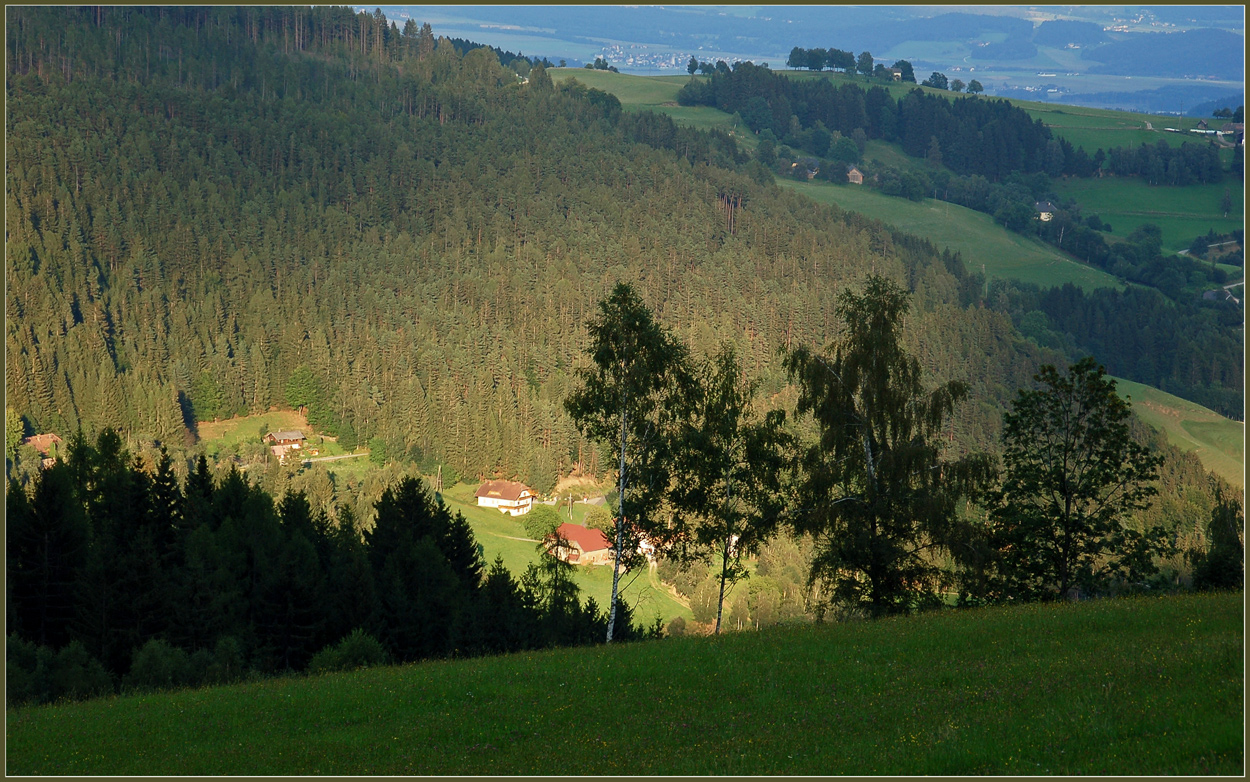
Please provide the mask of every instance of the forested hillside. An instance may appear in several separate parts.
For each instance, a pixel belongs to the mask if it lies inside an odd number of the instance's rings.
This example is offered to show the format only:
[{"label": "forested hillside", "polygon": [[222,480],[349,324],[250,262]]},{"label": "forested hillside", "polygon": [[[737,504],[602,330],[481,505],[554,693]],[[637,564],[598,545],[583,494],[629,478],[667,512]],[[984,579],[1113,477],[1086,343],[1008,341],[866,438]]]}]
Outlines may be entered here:
[{"label": "forested hillside", "polygon": [[963,447],[995,447],[1001,405],[1047,356],[1015,334],[1007,317],[975,305],[980,286],[955,258],[877,224],[785,193],[735,151],[732,139],[678,129],[664,116],[623,117],[614,97],[573,84],[556,88],[539,66],[523,81],[485,48],[464,54],[412,24],[402,32],[375,16],[328,8],[12,8],[7,11],[7,393],[29,432],[119,427],[133,444],[191,445],[195,422],[291,404],[307,406],[311,422],[344,441],[382,438],[388,454],[467,476],[519,477],[544,491],[579,458],[595,458],[561,409],[595,303],[618,279],[634,283],[658,316],[700,354],[728,338],[770,394],[783,389],[777,349],[824,344],[832,335],[834,293],[874,270],[905,281],[917,296],[905,336],[933,382],[956,378],[970,383],[973,401],[960,409],[951,436]]}]

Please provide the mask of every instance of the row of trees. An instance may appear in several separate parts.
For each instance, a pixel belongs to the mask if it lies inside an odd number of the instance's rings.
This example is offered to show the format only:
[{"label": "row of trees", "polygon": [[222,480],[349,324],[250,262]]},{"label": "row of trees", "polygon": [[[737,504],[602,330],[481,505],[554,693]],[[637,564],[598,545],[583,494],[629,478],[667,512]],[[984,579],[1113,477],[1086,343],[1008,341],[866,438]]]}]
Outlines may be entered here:
[{"label": "row of trees", "polygon": [[948,80],[945,74],[938,72],[933,72],[930,77],[921,82],[922,85],[936,89],[949,90],[956,93],[963,92],[966,86],[968,94],[977,95],[984,91],[983,85],[977,79],[972,79],[966,84],[960,79]]},{"label": "row of trees", "polygon": [[[1135,149],[1096,150],[1092,155],[1053,134],[1039,122],[1006,101],[952,100],[916,89],[895,101],[883,87],[864,88],[854,83],[835,84],[823,79],[793,80],[750,62],[735,62],[732,67],[721,62],[704,82],[692,80],[677,95],[681,105],[712,105],[730,114],[739,113],[748,127],[757,134],[767,129],[784,142],[822,157],[825,152],[804,142],[803,132],[820,128],[849,136],[858,128],[870,138],[899,143],[907,154],[920,158],[929,157],[935,145],[944,164],[957,174],[979,175],[996,182],[1014,174],[1046,173],[1051,176],[1093,177],[1104,170],[1123,176],[1144,176],[1151,184],[1176,185],[1222,181],[1224,173],[1214,144],[1186,143],[1175,149],[1162,141]],[[975,79],[967,85],[935,71],[923,84],[938,89],[978,94],[983,88]]]},{"label": "row of trees", "polygon": [[857,57],[852,52],[831,48],[827,49],[819,48],[805,49],[796,46],[792,49],[785,66],[794,69],[806,69],[812,71],[821,71],[827,68],[850,74],[859,73],[865,76],[886,80],[893,80],[892,69],[900,70],[900,81],[915,83],[914,71],[911,63],[905,60],[899,60],[888,68],[882,63],[875,62],[870,52],[864,51]]},{"label": "row of trees", "polygon": [[[583,603],[566,564],[547,558],[516,579],[498,560],[487,569],[469,525],[418,479],[407,478],[387,488],[376,503],[371,524],[363,531],[346,505],[332,518],[297,491],[276,499],[233,469],[214,482],[203,459],[183,483],[175,477],[168,456],[152,466],[129,456],[111,429],[90,444],[79,438],[65,458],[39,474],[29,492],[11,481],[6,498],[7,631],[10,649],[10,702],[73,695],[78,685],[56,684],[62,654],[85,671],[99,670],[80,695],[91,694],[100,681],[134,687],[205,682],[310,668],[319,650],[326,650],[317,669],[353,631],[375,640],[387,660],[402,661],[598,642],[610,620],[590,599]],[[615,616],[618,640],[643,637],[622,605]],[[177,681],[153,681],[154,669]]]},{"label": "row of trees", "polygon": [[824,79],[792,79],[750,62],[737,62],[731,67],[717,68],[708,80],[688,82],[677,95],[681,105],[711,105],[729,113],[740,113],[749,128],[757,133],[767,129],[782,141],[818,126],[850,137],[859,128],[867,137],[901,144],[906,154],[924,158],[933,138],[938,140],[946,165],[958,173],[978,174],[997,181],[1018,170],[1027,173],[1046,169],[1049,142],[1055,141],[1062,170],[1077,167],[1080,154],[1063,140],[1055,140],[1048,129],[1025,112],[1004,101],[952,100],[916,89],[895,100],[886,89],[877,85],[866,89],[855,83],[836,84]]},{"label": "row of trees", "polygon": [[1158,573],[1158,560],[1174,555],[1175,528],[1135,526],[1131,517],[1149,506],[1163,458],[1130,435],[1128,404],[1093,359],[1085,358],[1062,373],[1048,364],[1034,378],[1035,387],[1019,391],[1004,419],[1002,468],[985,452],[951,453],[942,436],[967,387],[956,380],[927,390],[919,362],[904,349],[901,333],[909,294],[885,278],[870,275],[863,291],[845,291],[838,302],[843,335],[823,354],[801,346],[787,353],[785,367],[798,388],[795,419],[807,423],[808,437],[787,426],[785,410],[773,409],[761,415],[731,350],[722,350],[695,373],[684,346],[658,324],[630,286],[619,283],[590,326],[592,366],[580,372],[581,384],[565,404],[586,435],[609,446],[616,465],[619,497],[611,543],[617,553],[612,600],[616,604],[619,572],[645,538],[678,562],[708,556],[721,565],[716,625],[719,631],[725,586],[743,575],[742,554],[755,551],[783,525],[816,541],[808,583],[821,583],[824,605],[882,615],[941,605],[943,592],[957,591],[968,604],[1062,598],[1075,588],[1088,592],[1141,588]]}]

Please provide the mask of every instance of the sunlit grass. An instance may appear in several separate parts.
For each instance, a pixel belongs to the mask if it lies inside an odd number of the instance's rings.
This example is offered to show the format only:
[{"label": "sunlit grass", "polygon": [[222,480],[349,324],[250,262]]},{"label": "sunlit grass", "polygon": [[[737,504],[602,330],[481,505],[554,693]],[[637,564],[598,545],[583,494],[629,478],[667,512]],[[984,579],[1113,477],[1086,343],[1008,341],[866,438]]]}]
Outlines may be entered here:
[{"label": "sunlit grass", "polygon": [[1012,279],[1048,287],[1070,282],[1087,290],[1102,287],[1121,287],[1115,278],[1091,266],[1077,262],[1040,241],[1007,231],[988,215],[956,205],[931,199],[914,202],[860,186],[778,180],[781,185],[798,191],[819,202],[836,204],[844,209],[882,220],[901,231],[928,238],[940,249],[948,248],[960,254],[969,270],[979,272],[984,268],[989,278]]},{"label": "sunlit grass", "polygon": [[1170,443],[1187,452],[1194,452],[1206,469],[1215,473],[1236,486],[1244,486],[1244,454],[1245,426],[1243,422],[1230,420],[1206,408],[1149,386],[1116,377],[1118,393],[1131,397],[1134,412],[1147,423],[1166,434]]},{"label": "sunlit grass", "polygon": [[670,775],[988,774],[1239,775],[1244,771],[1244,701],[1242,593],[1045,605],[937,614],[869,623],[776,628],[769,631],[472,659],[8,711],[6,771],[10,774],[115,775],[493,774]]}]

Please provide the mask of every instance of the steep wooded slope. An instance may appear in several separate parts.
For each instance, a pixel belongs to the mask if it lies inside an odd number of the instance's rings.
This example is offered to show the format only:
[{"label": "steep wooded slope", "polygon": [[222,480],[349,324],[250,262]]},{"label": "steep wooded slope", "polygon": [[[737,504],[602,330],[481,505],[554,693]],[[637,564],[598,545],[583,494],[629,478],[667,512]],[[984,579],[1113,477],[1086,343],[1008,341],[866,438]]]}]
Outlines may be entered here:
[{"label": "steep wooded slope", "polygon": [[595,302],[618,280],[634,281],[658,315],[700,353],[732,339],[770,392],[782,391],[776,350],[798,344],[823,344],[832,334],[834,293],[873,270],[904,279],[917,294],[909,336],[933,380],[965,379],[975,392],[952,432],[957,442],[985,447],[996,441],[999,405],[1029,377],[1043,356],[1014,333],[1007,318],[978,308],[958,260],[940,255],[928,243],[777,190],[741,165],[730,140],[678,130],[664,117],[621,117],[615,98],[574,84],[556,88],[537,70],[524,85],[485,49],[459,56],[449,44],[345,9],[13,9],[8,9],[7,374],[8,401],[38,431],[118,426],[135,442],[183,443],[187,423],[306,401],[313,422],[348,439],[381,438],[389,454],[449,466],[464,476],[518,476],[545,489],[587,449],[561,408]]}]

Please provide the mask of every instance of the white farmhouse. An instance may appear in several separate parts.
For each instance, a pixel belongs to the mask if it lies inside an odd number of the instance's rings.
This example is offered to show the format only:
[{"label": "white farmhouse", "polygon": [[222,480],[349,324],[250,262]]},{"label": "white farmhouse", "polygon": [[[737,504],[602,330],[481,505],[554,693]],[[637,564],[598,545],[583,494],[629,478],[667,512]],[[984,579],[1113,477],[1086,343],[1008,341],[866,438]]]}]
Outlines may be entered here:
[{"label": "white farmhouse", "polygon": [[510,481],[484,481],[475,494],[479,506],[498,508],[501,512],[510,514],[514,516],[521,515],[529,512],[532,506],[534,495],[531,489],[522,483]]}]

